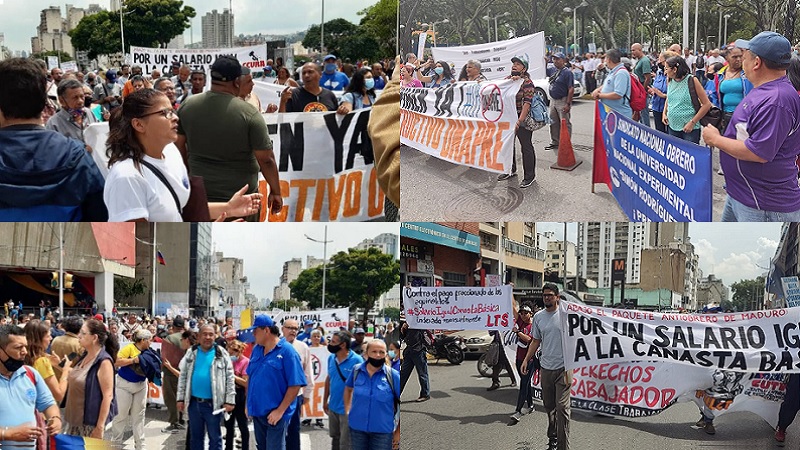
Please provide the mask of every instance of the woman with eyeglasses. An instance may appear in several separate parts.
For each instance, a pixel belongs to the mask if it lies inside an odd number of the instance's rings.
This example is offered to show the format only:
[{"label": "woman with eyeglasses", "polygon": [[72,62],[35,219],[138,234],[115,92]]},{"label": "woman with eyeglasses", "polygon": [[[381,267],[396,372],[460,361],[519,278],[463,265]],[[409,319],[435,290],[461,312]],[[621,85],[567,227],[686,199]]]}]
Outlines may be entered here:
[{"label": "woman with eyeglasses", "polygon": [[[114,110],[110,123],[110,130],[106,144],[110,170],[105,183],[104,200],[109,212],[109,221],[121,222],[125,221],[182,222],[181,211],[188,201],[190,194],[190,187],[188,173],[178,149],[174,144],[177,138],[178,117],[166,94],[152,89],[144,89],[130,94],[121,107]],[[261,193],[245,194],[249,188],[246,184],[227,202],[212,202],[208,204],[211,219],[221,221],[228,217],[244,217],[258,212],[261,202]]]}]

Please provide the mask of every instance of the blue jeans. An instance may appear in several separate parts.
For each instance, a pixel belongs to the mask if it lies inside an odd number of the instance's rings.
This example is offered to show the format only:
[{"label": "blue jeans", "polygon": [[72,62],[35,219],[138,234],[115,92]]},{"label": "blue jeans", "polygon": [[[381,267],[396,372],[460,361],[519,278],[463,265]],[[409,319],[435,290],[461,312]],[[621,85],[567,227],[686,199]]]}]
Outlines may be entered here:
[{"label": "blue jeans", "polygon": [[303,402],[303,396],[298,396],[296,400],[296,408],[294,413],[289,420],[287,428],[286,439],[286,450],[300,450],[300,418]]},{"label": "blue jeans", "polygon": [[391,450],[392,446],[393,433],[369,433],[355,430],[351,427],[350,429],[351,445],[352,450]]},{"label": "blue jeans", "polygon": [[652,97],[650,94],[647,94],[646,99],[646,104],[645,108],[641,111],[640,116],[640,123],[645,126],[650,127],[650,112],[649,108]]},{"label": "blue jeans", "polygon": [[214,415],[212,405],[209,403],[191,400],[189,404],[189,416],[190,438],[195,445],[202,447],[204,440],[204,435],[208,432],[209,442],[209,450],[223,450],[221,431],[221,426],[222,414]]},{"label": "blue jeans", "polygon": [[749,207],[728,196],[723,211],[721,221],[726,222],[796,222],[800,221],[800,211],[787,212],[764,211]]},{"label": "blue jeans", "polygon": [[401,367],[401,394],[414,368],[417,370],[420,386],[420,397],[430,397],[430,387],[428,375],[428,369],[427,362],[424,350],[418,352],[406,347],[404,351],[404,358]]},{"label": "blue jeans", "polygon": [[274,426],[269,424],[267,420],[268,415],[253,417],[254,429],[257,450],[286,450],[286,432],[289,419],[285,416]]},{"label": "blue jeans", "polygon": [[677,130],[679,131],[674,130],[669,126],[667,126],[667,131],[669,135],[697,144],[699,144],[700,139],[701,129],[696,129],[689,133],[686,133],[681,130]]}]

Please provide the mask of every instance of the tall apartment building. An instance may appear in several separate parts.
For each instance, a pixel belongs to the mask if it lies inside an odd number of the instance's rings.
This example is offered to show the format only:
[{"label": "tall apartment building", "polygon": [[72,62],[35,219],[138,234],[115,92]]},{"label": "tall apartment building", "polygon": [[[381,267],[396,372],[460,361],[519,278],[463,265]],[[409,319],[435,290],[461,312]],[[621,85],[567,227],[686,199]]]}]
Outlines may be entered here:
[{"label": "tall apartment building", "polygon": [[37,27],[37,35],[31,39],[32,48],[32,52],[36,53],[54,51],[59,51],[70,55],[76,57],[75,51],[72,46],[70,37],[67,33],[77,27],[83,17],[99,12],[103,9],[97,4],[90,4],[88,8],[77,8],[68,3],[65,8],[66,18],[62,17],[60,6],[52,6],[40,12],[40,23]]},{"label": "tall apartment building", "polygon": [[567,277],[574,277],[577,271],[576,246],[574,242],[566,241],[566,258],[564,253],[565,243],[562,239],[558,241],[548,241],[547,246],[545,264],[545,270],[557,274],[559,278],[564,278],[565,268]]},{"label": "tall apartment building", "polygon": [[213,256],[212,247],[212,228],[211,223],[201,223],[190,223],[190,257],[189,302],[190,307],[200,310],[205,310],[207,315],[211,315],[213,309],[216,303],[212,299],[216,300],[211,294],[211,268]]},{"label": "tall apartment building", "polygon": [[543,280],[545,251],[537,246],[537,239],[536,224],[532,222],[480,222],[478,226],[481,245],[482,266],[486,274],[500,275],[500,285],[508,281],[515,283],[516,288],[540,287]]},{"label": "tall apartment building", "polygon": [[398,245],[399,237],[397,234],[387,233],[383,233],[373,238],[364,240],[355,247],[358,249],[366,249],[372,247],[378,248],[384,253],[392,255],[394,259],[398,259]]},{"label": "tall apartment building", "polygon": [[298,258],[294,258],[284,263],[282,273],[279,279],[279,285],[275,286],[273,293],[273,301],[279,301],[291,299],[291,294],[289,286],[290,283],[298,278],[299,274],[303,271],[302,259]]},{"label": "tall apartment building", "polygon": [[221,14],[215,9],[202,17],[201,21],[202,29],[202,44],[204,48],[225,48],[233,46],[234,38],[234,18],[232,12],[228,9],[224,9]]}]

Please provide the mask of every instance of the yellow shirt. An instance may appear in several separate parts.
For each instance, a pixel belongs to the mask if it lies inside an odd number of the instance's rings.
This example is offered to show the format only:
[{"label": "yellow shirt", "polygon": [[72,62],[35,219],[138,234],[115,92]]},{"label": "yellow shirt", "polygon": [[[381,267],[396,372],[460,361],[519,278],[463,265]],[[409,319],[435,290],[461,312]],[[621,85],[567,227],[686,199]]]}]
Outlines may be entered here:
[{"label": "yellow shirt", "polygon": [[47,356],[42,356],[34,362],[33,366],[39,373],[44,380],[50,377],[55,375],[52,365],[50,361]]},{"label": "yellow shirt", "polygon": [[121,349],[118,353],[118,358],[126,358],[124,359],[134,358],[140,355],[141,351],[136,347],[134,343],[130,343]]}]

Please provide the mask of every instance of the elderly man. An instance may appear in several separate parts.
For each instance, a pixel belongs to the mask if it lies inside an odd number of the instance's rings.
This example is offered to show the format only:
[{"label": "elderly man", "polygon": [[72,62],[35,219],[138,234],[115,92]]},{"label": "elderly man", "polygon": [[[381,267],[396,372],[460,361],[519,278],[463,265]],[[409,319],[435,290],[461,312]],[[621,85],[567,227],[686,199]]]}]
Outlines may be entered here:
[{"label": "elderly man", "polygon": [[300,356],[303,369],[306,381],[306,386],[301,389],[296,401],[296,409],[290,420],[287,428],[286,443],[287,450],[300,450],[300,418],[303,405],[309,403],[313,396],[314,388],[314,382],[313,367],[310,350],[307,344],[297,338],[299,329],[299,324],[297,320],[291,319],[284,320],[282,330],[285,340],[291,344]]},{"label": "elderly man", "polygon": [[177,101],[176,92],[172,80],[166,77],[162,77],[157,79],[154,83],[154,89],[165,94],[168,98],[174,109],[178,108],[179,104]]},{"label": "elderly man", "polygon": [[294,347],[280,336],[278,327],[268,315],[260,315],[255,318],[253,327],[249,329],[253,334],[256,344],[252,350],[250,363],[247,370],[248,382],[247,408],[249,416],[253,418],[257,450],[285,450],[287,426],[297,406],[297,399],[301,388],[307,384],[300,357]]},{"label": "elderly man", "polygon": [[[177,75],[173,76],[171,79],[175,88],[177,98],[179,99],[183,98],[184,94],[191,89],[190,77],[191,71],[190,67],[187,65],[182,65],[177,71]],[[175,66],[173,66],[173,73],[175,70]]]},{"label": "elderly man", "polygon": [[[96,122],[95,118],[89,109],[85,107],[85,102],[84,85],[76,79],[66,79],[59,84],[57,92],[61,109],[47,121],[45,128],[51,130],[55,131],[67,137],[75,139],[85,143],[84,136],[84,130],[90,125]],[[87,151],[91,149],[87,145]]]},{"label": "elderly man", "polygon": [[574,75],[567,65],[567,59],[565,55],[559,52],[553,55],[554,68],[548,72],[549,80],[549,92],[551,100],[549,113],[552,121],[550,127],[551,143],[545,148],[548,150],[558,150],[560,142],[561,124],[561,120],[565,119],[570,136],[572,132],[571,116],[570,112],[574,93]]},{"label": "elderly man", "polygon": [[61,69],[57,68],[53,68],[51,71],[51,81],[47,85],[46,92],[47,90],[47,95],[51,100],[56,100],[58,96],[57,91],[58,85],[62,79],[63,73]]},{"label": "elderly man", "polygon": [[233,364],[226,350],[215,344],[216,329],[211,325],[202,325],[199,334],[199,344],[190,349],[180,363],[180,375],[178,384],[177,401],[178,410],[182,412],[188,407],[189,417],[190,439],[196,446],[203,442],[206,434],[208,435],[210,450],[223,450],[221,432],[222,416],[213,412],[223,408],[230,413],[235,407],[235,386]]}]

